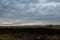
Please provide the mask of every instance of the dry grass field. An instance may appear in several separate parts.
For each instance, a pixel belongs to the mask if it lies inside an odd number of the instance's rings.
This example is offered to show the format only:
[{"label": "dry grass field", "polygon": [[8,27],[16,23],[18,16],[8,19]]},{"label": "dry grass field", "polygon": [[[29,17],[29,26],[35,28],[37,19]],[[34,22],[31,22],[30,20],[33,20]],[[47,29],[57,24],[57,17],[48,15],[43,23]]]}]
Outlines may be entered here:
[{"label": "dry grass field", "polygon": [[0,28],[14,28],[12,29],[19,28],[43,28],[54,29],[60,29],[60,25],[4,25],[0,26]]},{"label": "dry grass field", "polygon": [[38,25],[32,25],[34,26],[30,25],[25,25],[27,26],[0,26],[0,40],[60,40],[60,25],[48,25],[44,26]]}]

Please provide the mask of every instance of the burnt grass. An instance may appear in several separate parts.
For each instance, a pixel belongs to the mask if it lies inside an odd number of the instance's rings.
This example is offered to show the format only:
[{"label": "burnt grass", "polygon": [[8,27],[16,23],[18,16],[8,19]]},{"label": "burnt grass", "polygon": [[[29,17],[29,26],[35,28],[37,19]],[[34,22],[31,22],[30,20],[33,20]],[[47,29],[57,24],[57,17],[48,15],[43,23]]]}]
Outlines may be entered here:
[{"label": "burnt grass", "polygon": [[[60,40],[60,29],[54,29],[42,28],[15,28],[17,29],[9,28],[0,28],[0,40]],[[5,36],[4,37],[4,35],[5,35]]]}]

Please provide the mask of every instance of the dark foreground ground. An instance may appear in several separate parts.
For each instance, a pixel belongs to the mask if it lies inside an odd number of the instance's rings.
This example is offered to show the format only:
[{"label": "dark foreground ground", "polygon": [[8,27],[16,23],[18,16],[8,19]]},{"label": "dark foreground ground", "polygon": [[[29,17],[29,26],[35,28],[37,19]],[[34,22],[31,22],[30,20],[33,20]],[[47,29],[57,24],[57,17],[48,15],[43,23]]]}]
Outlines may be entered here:
[{"label": "dark foreground ground", "polygon": [[60,29],[54,29],[42,28],[19,28],[15,29],[11,28],[7,29],[9,28],[0,28],[0,40],[60,40]]}]

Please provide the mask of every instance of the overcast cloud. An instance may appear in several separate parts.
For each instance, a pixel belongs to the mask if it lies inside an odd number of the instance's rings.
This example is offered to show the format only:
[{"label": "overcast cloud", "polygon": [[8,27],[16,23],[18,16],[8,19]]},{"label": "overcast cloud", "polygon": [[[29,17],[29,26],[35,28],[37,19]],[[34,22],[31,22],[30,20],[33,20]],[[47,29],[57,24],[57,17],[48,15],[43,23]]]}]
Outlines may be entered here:
[{"label": "overcast cloud", "polygon": [[[0,0],[0,24],[18,24],[25,23],[36,22],[42,22],[43,25],[43,21],[44,22],[52,24],[52,22],[55,23],[56,21],[57,25],[59,23],[60,25],[59,21],[60,23],[60,0]],[[30,21],[31,22],[29,22],[29,21]]]}]

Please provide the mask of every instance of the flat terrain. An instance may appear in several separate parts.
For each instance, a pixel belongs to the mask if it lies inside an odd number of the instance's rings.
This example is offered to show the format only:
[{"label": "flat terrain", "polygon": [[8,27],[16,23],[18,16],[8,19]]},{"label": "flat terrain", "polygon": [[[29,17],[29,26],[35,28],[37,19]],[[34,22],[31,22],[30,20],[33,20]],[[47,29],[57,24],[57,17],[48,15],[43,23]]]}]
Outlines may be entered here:
[{"label": "flat terrain", "polygon": [[60,40],[60,30],[58,29],[53,29],[41,28],[19,28],[15,29],[11,28],[10,29],[6,28],[0,28],[0,40]]},{"label": "flat terrain", "polygon": [[40,25],[36,26],[38,25],[32,25],[34,26],[30,25],[31,26],[27,25],[25,26],[0,26],[0,40],[60,40],[60,25],[53,25],[41,26],[42,25],[38,26]]},{"label": "flat terrain", "polygon": [[17,25],[19,26],[15,25],[1,25],[0,28],[42,28],[53,29],[60,29],[60,25]]}]

